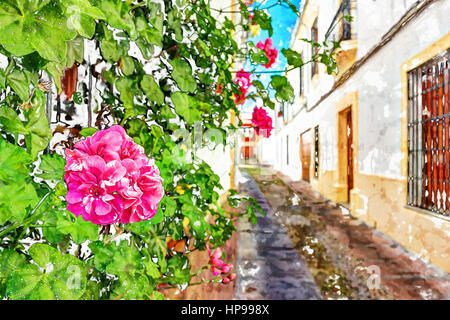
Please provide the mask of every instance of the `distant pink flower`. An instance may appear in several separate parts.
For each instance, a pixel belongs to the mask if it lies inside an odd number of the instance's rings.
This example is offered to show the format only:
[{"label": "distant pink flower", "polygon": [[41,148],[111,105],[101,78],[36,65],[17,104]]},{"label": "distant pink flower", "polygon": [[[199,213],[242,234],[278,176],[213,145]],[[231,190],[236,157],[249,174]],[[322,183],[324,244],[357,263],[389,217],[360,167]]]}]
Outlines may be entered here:
[{"label": "distant pink flower", "polygon": [[211,266],[211,270],[214,277],[216,277],[222,274],[224,274],[223,282],[226,284],[230,283],[230,281],[234,280],[236,277],[232,274],[228,276],[225,274],[228,274],[234,268],[234,264],[226,264],[221,260],[222,254],[222,252],[220,248],[218,248],[212,252],[208,245],[206,245],[207,250],[209,258],[209,262]]},{"label": "distant pink flower", "polygon": [[257,135],[263,134],[262,135],[267,138],[270,137],[272,128],[272,119],[263,108],[257,107],[255,107],[253,112],[251,121],[254,126]]},{"label": "distant pink flower", "polygon": [[208,245],[207,247],[208,253],[210,260],[211,265],[218,267],[220,267],[223,265],[223,261],[221,260],[222,254],[222,252],[220,248],[218,248],[213,252],[212,253]]},{"label": "distant pink flower", "polygon": [[68,193],[66,197],[68,204],[68,210],[72,212],[77,216],[81,214],[86,221],[91,221],[95,224],[106,225],[117,222],[128,223],[148,220],[156,214],[158,205],[164,194],[162,184],[163,180],[155,163],[146,156],[143,148],[134,142],[126,133],[122,127],[116,125],[108,129],[98,131],[94,135],[76,143],[73,150],[66,149],[65,179],[68,186]]},{"label": "distant pink flower", "polygon": [[235,98],[235,102],[237,105],[242,104],[245,102],[247,93],[251,85],[250,74],[249,72],[244,71],[244,69],[241,69],[240,71],[236,73],[236,77],[233,81],[239,86],[239,94],[234,94]]},{"label": "distant pink flower", "polygon": [[224,264],[222,267],[222,273],[226,273],[225,274],[230,272],[234,266],[233,264]]},{"label": "distant pink flower", "polygon": [[245,71],[243,70],[245,69],[241,69],[240,71],[236,73],[236,78],[235,76],[234,82],[240,86],[240,88],[242,88],[246,90],[251,86],[250,73]]},{"label": "distant pink flower", "polygon": [[268,64],[263,64],[266,68],[270,68],[276,61],[278,56],[278,51],[275,46],[272,49],[272,40],[270,37],[266,39],[264,43],[261,41],[258,42],[256,46],[265,52],[269,60]]}]

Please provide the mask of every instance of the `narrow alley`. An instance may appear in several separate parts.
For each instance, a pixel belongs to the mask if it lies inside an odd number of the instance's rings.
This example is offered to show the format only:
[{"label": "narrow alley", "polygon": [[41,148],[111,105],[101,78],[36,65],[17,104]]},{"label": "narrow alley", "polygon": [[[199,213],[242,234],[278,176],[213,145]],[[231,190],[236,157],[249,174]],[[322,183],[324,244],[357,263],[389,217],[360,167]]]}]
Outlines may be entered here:
[{"label": "narrow alley", "polygon": [[238,273],[235,294],[236,299],[433,299],[450,299],[450,278],[447,273],[425,262],[382,233],[372,228],[360,220],[350,216],[345,208],[336,205],[311,190],[307,183],[292,181],[287,177],[266,167],[241,169],[240,190],[257,200],[268,216],[259,218],[257,226],[242,220],[238,223],[237,257]]}]

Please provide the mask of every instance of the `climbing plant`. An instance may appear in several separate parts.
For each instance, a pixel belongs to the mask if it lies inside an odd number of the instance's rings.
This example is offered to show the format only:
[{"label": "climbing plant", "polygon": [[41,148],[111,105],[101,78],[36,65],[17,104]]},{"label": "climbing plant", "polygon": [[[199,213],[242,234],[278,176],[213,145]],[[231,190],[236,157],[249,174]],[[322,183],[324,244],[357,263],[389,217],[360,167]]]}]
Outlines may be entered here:
[{"label": "climbing plant", "polygon": [[[11,299],[160,299],[165,297],[157,290],[173,286],[186,287],[201,270],[193,270],[188,259],[190,252],[223,245],[234,232],[233,215],[219,206],[219,193],[223,192],[219,177],[206,162],[195,156],[190,147],[195,142],[201,147],[212,142],[215,148],[223,148],[229,139],[194,139],[195,129],[215,130],[226,137],[240,125],[239,121],[230,123],[230,113],[240,114],[234,98],[240,94],[233,67],[236,57],[247,58],[254,64],[266,64],[270,62],[265,52],[251,43],[238,44],[232,35],[239,30],[246,30],[250,13],[254,17],[251,22],[272,33],[271,18],[263,6],[250,7],[239,1],[242,20],[238,24],[225,17],[217,20],[212,13],[221,14],[205,0],[126,1],[118,0],[5,0],[0,2],[0,53],[7,63],[0,70],[0,297]],[[68,189],[66,156],[76,143],[114,125],[120,125],[149,158],[154,160],[163,181],[164,195],[155,214],[149,220],[130,223],[96,224],[70,212],[66,200]],[[293,91],[284,73],[273,76],[270,87],[276,91],[276,99],[292,101]],[[269,89],[256,79],[252,83],[257,90],[248,97],[274,109],[274,100],[269,98]],[[232,191],[228,200],[235,208],[241,199],[248,202],[247,217],[255,223],[257,210],[263,213],[255,200],[241,197]],[[68,123],[75,114],[66,110],[65,122],[60,118],[63,106],[70,105],[77,115],[87,110],[88,127]],[[313,60],[322,61],[334,72],[332,52],[322,44],[313,44],[324,48]],[[305,65],[297,52],[283,51],[292,67],[297,68]],[[56,109],[57,113],[55,123],[52,114]],[[287,5],[296,10],[288,1],[282,1]],[[236,278],[229,275],[227,282]]]}]

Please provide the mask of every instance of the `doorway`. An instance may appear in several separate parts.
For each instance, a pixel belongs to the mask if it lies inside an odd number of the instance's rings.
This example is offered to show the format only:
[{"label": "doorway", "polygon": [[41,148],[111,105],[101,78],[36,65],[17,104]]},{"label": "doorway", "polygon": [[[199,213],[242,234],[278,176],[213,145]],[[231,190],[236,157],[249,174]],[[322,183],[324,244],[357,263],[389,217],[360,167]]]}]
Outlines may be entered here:
[{"label": "doorway", "polygon": [[346,113],[346,118],[347,140],[347,187],[348,185],[347,192],[347,197],[349,204],[351,199],[350,195],[352,188],[353,190],[354,184],[354,177],[353,162],[354,164],[353,157],[353,133],[352,116],[351,107]]},{"label": "doorway", "polygon": [[303,132],[300,136],[300,158],[302,170],[302,180],[309,182],[310,182],[311,155],[311,150],[313,141],[313,137],[312,132],[309,128],[307,131]]},{"label": "doorway", "polygon": [[351,192],[354,187],[354,163],[353,126],[352,109],[351,106],[339,112],[338,137],[338,151],[339,173],[338,184],[340,192],[338,192],[338,202],[350,204]]}]

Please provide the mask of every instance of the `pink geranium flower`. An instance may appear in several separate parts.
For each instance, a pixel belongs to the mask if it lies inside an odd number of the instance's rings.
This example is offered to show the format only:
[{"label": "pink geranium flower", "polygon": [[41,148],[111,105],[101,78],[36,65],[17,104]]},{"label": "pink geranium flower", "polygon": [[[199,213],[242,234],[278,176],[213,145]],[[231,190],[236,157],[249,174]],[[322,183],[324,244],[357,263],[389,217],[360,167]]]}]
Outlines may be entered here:
[{"label": "pink geranium flower", "polygon": [[86,221],[91,221],[96,224],[105,225],[117,222],[126,223],[148,220],[156,214],[158,205],[164,194],[162,184],[163,180],[155,163],[146,156],[143,148],[134,142],[126,133],[122,127],[116,125],[108,129],[98,131],[94,135],[76,143],[73,150],[66,149],[65,180],[68,186],[68,193],[66,197],[68,204],[67,208],[77,216],[81,214]]},{"label": "pink geranium flower", "polygon": [[272,49],[272,40],[270,37],[266,39],[264,43],[261,41],[258,42],[256,46],[265,52],[269,60],[268,64],[263,64],[266,68],[270,68],[276,61],[278,56],[278,51],[275,46]]},{"label": "pink geranium flower", "polygon": [[255,131],[257,135],[263,134],[262,135],[267,138],[270,137],[272,128],[272,119],[263,108],[257,107],[255,107],[253,112],[252,115],[252,119],[251,121],[254,126]]},{"label": "pink geranium flower", "polygon": [[83,170],[72,172],[66,180],[68,184],[68,191],[66,198],[68,205],[68,210],[76,214],[77,216],[81,214],[86,221],[91,221],[95,224],[99,224],[103,225],[115,223],[119,220],[123,207],[123,200],[117,192],[118,190],[116,186],[119,181],[126,175],[126,169],[121,165],[119,161],[112,161],[107,164],[100,156],[95,155],[83,159]]}]

